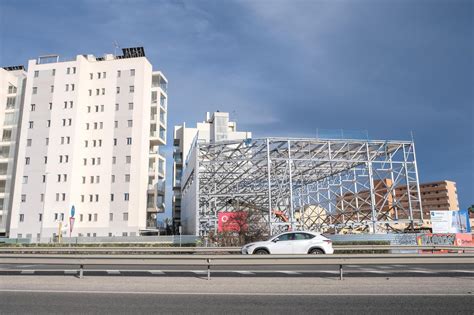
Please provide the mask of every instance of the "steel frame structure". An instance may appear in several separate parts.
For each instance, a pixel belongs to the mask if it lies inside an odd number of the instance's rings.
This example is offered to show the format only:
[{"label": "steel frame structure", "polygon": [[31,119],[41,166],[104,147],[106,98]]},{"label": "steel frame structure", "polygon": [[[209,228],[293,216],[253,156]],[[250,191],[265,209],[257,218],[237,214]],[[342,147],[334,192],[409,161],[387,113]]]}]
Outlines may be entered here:
[{"label": "steel frame structure", "polygon": [[268,234],[275,234],[287,230],[310,230],[333,233],[341,229],[365,227],[374,233],[386,231],[392,223],[416,224],[422,222],[423,217],[414,141],[399,141],[336,139],[263,138],[213,143],[194,142],[194,149],[197,157],[193,175],[196,180],[197,191],[199,235],[205,236],[211,230],[217,231],[218,211],[252,211],[261,213],[261,223],[268,227]]}]

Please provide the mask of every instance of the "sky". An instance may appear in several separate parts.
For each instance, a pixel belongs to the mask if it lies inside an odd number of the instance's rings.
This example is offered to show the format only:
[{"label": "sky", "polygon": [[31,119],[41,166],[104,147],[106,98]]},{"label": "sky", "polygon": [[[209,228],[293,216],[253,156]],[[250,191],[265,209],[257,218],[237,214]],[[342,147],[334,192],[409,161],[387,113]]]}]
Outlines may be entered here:
[{"label": "sky", "polygon": [[[169,81],[167,169],[169,183],[171,176],[173,126],[185,122],[189,127],[205,119],[205,112],[228,111],[240,130],[252,131],[254,137],[279,136],[314,137],[319,129],[365,130],[372,139],[409,140],[412,132],[415,141],[420,182],[451,180],[457,182],[460,207],[465,208],[474,203],[474,2],[469,0],[362,0],[304,1],[300,0],[208,1],[120,1],[91,0],[51,1],[1,0],[0,5],[0,66],[24,64],[40,55],[55,54],[68,58],[81,54],[101,55],[114,52],[114,41],[122,47],[143,46],[154,69],[163,71]],[[171,192],[169,188],[166,214],[170,214]]]}]

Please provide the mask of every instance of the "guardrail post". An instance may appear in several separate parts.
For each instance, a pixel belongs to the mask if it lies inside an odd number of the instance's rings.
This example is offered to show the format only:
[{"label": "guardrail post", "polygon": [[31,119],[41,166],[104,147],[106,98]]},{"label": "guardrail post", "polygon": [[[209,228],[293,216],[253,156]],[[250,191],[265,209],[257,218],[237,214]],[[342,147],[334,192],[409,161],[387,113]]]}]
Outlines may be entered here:
[{"label": "guardrail post", "polygon": [[343,265],[339,265],[340,279],[341,280],[343,280]]},{"label": "guardrail post", "polygon": [[79,278],[82,279],[83,277],[83,266],[81,263],[79,273]]},{"label": "guardrail post", "polygon": [[207,259],[207,265],[208,263],[207,268],[207,280],[210,280],[210,259]]}]

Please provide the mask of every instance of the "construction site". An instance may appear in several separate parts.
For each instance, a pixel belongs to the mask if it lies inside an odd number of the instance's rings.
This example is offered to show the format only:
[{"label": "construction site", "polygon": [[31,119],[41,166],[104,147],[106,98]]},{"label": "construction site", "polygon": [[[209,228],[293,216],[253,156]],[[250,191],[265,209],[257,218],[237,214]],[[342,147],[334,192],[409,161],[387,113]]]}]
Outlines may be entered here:
[{"label": "construction site", "polygon": [[204,236],[222,229],[222,218],[225,213],[226,221],[241,214],[253,217],[251,224],[263,227],[269,235],[291,230],[307,230],[325,233],[384,233],[412,229],[423,224],[423,216],[414,141],[394,141],[358,139],[284,138],[263,138],[214,142],[194,141],[189,153],[182,179],[182,215],[183,233]]}]

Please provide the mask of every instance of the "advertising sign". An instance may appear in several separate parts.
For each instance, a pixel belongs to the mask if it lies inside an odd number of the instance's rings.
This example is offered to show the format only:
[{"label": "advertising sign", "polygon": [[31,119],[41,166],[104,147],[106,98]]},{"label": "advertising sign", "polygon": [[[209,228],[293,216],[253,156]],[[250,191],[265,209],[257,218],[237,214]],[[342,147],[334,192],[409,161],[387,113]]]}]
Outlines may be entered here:
[{"label": "advertising sign", "polygon": [[218,232],[240,232],[242,228],[244,231],[247,227],[246,219],[247,221],[247,213],[243,211],[239,211],[235,212],[218,212]]},{"label": "advertising sign", "polygon": [[432,229],[433,233],[469,233],[471,230],[469,222],[469,218],[467,210],[456,211],[446,210],[441,211],[430,211],[431,220],[432,224]]}]

